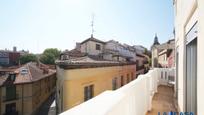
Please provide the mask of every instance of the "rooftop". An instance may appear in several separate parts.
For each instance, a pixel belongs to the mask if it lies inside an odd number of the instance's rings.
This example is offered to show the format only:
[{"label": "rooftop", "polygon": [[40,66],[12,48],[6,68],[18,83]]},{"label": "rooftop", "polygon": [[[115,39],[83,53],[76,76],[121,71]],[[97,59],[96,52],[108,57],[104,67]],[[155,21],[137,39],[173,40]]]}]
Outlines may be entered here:
[{"label": "rooftop", "polygon": [[[14,81],[11,82],[11,81],[8,74],[1,75],[0,78],[0,86],[12,83],[13,84],[32,83],[31,82],[37,81],[46,77],[48,77],[56,73],[56,70],[50,69],[49,68],[49,67],[43,64],[37,65],[37,63],[35,63],[31,62],[14,69],[4,69],[0,68],[1,72],[7,72],[5,73],[15,74],[16,76],[14,80]],[[6,71],[3,71],[4,70]]]},{"label": "rooftop", "polygon": [[87,54],[83,53],[80,51],[76,49],[72,49],[74,50],[66,51],[62,52],[61,55],[69,55],[71,57],[82,57],[86,55]]},{"label": "rooftop", "polygon": [[80,57],[67,60],[58,60],[57,59],[56,64],[63,68],[71,69],[78,68],[85,68],[98,67],[113,66],[126,65],[135,64],[135,62],[126,62],[112,61],[101,59],[102,60],[98,59],[95,59],[90,56],[83,56],[85,57]]},{"label": "rooftop", "polygon": [[82,44],[89,41],[99,42],[100,43],[105,44],[105,42],[95,38],[91,37],[92,38],[89,38],[85,40],[82,42],[80,43]]}]

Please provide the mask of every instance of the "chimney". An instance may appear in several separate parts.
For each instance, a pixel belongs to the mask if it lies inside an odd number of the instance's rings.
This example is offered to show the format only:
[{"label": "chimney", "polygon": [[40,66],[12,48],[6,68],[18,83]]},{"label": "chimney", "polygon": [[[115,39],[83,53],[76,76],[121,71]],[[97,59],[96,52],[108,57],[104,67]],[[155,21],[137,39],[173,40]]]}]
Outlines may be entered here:
[{"label": "chimney", "polygon": [[17,47],[15,45],[13,48],[13,52],[17,52]]},{"label": "chimney", "polygon": [[76,45],[75,49],[79,51],[81,50],[81,44],[77,42]]},{"label": "chimney", "polygon": [[40,67],[41,66],[40,62],[39,57],[37,57],[36,64],[37,67]]},{"label": "chimney", "polygon": [[43,68],[43,74],[48,74],[49,72],[50,71],[46,68]]}]

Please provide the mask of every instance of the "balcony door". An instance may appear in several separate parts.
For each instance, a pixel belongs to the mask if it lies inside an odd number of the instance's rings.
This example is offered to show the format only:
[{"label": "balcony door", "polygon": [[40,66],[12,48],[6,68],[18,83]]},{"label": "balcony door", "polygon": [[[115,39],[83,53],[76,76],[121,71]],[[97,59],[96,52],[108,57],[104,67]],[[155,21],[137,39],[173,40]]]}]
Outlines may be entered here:
[{"label": "balcony door", "polygon": [[17,115],[16,108],[16,103],[12,103],[10,104],[6,104],[6,111],[5,115]]},{"label": "balcony door", "polygon": [[195,24],[187,35],[186,52],[186,84],[186,111],[188,112],[192,112],[196,115],[197,113],[197,28],[196,24]]},{"label": "balcony door", "polygon": [[14,85],[10,85],[6,87],[6,100],[8,101],[16,99],[16,86]]}]

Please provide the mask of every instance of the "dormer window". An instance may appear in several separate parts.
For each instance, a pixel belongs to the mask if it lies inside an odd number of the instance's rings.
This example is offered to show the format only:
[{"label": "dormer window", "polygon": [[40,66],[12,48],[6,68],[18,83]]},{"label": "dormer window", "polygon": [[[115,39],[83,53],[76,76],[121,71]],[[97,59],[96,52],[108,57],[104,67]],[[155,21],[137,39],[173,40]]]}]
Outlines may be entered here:
[{"label": "dormer window", "polygon": [[101,48],[100,44],[96,44],[96,50],[101,50]]},{"label": "dormer window", "polygon": [[21,75],[24,75],[28,73],[28,69],[24,68],[22,69],[21,70]]},{"label": "dormer window", "polygon": [[8,76],[9,81],[15,81],[16,75],[17,74],[9,74],[9,78]]}]

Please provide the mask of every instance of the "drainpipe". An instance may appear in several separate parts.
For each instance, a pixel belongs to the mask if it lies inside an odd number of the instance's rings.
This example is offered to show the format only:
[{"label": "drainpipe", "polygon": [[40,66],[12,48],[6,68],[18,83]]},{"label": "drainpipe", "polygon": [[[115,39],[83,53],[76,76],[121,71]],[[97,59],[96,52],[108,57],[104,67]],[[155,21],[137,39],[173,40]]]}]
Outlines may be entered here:
[{"label": "drainpipe", "polygon": [[24,114],[24,110],[23,108],[24,106],[23,101],[24,95],[23,97],[24,92],[23,94],[24,90],[23,84],[24,85],[23,83],[22,85],[22,99],[21,97],[22,101],[22,115]]}]

